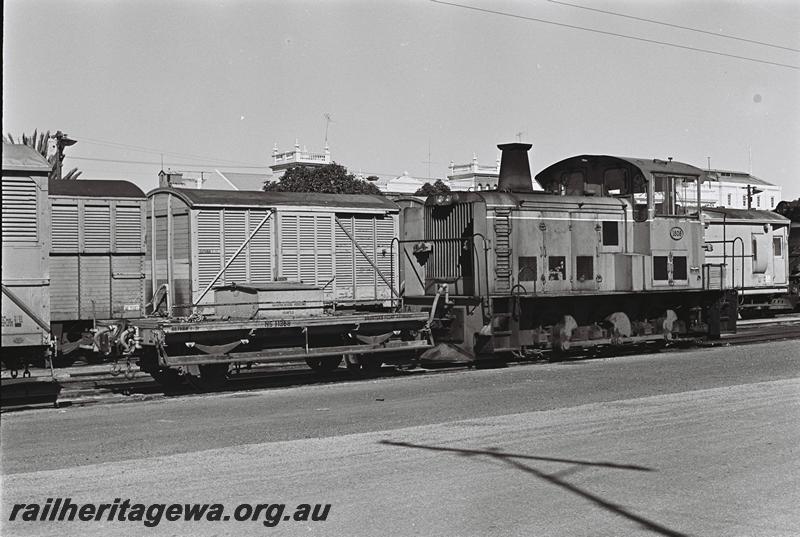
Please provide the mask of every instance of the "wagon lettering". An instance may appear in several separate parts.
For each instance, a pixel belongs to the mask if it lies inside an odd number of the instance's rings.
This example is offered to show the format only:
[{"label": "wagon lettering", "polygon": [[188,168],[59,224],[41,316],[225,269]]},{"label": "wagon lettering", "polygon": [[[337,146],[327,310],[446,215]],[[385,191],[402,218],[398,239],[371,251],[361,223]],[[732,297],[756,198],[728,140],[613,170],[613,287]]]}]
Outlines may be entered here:
[{"label": "wagon lettering", "polygon": [[2,327],[21,327],[23,322],[23,315],[14,315],[10,316],[4,315],[2,317]]},{"label": "wagon lettering", "polygon": [[277,320],[269,320],[264,322],[264,326],[268,328],[281,327],[287,327],[291,325],[290,321],[281,319]]},{"label": "wagon lettering", "polygon": [[670,237],[674,240],[679,240],[683,238],[684,232],[682,228],[675,226],[677,227],[672,227],[670,230]]}]

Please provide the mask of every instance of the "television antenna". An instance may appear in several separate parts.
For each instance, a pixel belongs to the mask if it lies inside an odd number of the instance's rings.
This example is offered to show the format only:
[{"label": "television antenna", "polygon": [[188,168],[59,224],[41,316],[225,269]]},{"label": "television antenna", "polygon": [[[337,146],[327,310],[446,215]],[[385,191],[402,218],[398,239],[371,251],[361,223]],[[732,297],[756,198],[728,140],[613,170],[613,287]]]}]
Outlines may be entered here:
[{"label": "television antenna", "polygon": [[323,116],[325,120],[326,123],[325,128],[325,145],[327,148],[328,142],[328,130],[329,126],[333,121],[330,113],[324,113]]}]

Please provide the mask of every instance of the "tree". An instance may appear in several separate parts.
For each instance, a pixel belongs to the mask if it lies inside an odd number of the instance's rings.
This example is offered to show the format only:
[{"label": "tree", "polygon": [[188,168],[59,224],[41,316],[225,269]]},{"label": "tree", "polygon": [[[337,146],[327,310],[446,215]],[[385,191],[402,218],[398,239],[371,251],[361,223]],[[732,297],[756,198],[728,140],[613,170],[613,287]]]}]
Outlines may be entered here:
[{"label": "tree", "polygon": [[433,184],[427,182],[415,192],[414,196],[428,196],[440,194],[447,194],[451,192],[450,187],[444,183],[441,179],[437,179]]},{"label": "tree", "polygon": [[301,166],[289,168],[279,182],[267,182],[264,187],[264,191],[297,192],[332,193],[339,194],[370,194],[383,195],[377,186],[373,184],[358,178],[348,172],[344,166],[334,163],[318,167],[311,167]]},{"label": "tree", "polygon": [[795,222],[800,222],[800,198],[792,201],[781,201],[777,206],[774,212],[786,217]]},{"label": "tree", "polygon": [[[52,136],[48,130],[46,133],[39,133],[36,129],[31,137],[29,137],[23,133],[16,143],[11,134],[7,134],[4,140],[6,143],[26,145],[34,149],[46,159],[51,166],[50,179],[60,179],[73,180],[78,178],[83,173],[76,168],[71,169],[66,175],[61,176],[61,164],[64,158],[63,150],[65,146],[73,145],[76,141],[68,139],[66,134],[58,131]],[[56,140],[56,151],[48,157],[49,141],[52,138]]]}]

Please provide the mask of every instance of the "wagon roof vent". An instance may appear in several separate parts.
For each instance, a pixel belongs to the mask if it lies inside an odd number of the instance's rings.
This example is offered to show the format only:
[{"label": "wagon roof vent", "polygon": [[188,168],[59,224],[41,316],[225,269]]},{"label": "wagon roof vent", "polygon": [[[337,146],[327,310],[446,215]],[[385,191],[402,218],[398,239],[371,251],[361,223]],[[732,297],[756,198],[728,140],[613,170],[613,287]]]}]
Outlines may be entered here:
[{"label": "wagon roof vent", "polygon": [[506,192],[533,192],[532,180],[528,156],[528,151],[532,148],[532,144],[524,143],[508,143],[497,145],[502,152],[498,183],[498,190]]}]

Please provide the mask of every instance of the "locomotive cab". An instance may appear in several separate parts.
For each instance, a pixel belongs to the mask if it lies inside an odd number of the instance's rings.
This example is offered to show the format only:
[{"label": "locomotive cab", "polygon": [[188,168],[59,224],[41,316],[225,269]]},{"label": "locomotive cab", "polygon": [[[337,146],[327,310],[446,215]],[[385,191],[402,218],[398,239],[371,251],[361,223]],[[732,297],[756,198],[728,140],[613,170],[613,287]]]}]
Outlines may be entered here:
[{"label": "locomotive cab", "polygon": [[[559,162],[542,171],[536,178],[546,191],[556,194],[571,193],[579,195],[596,195],[624,200],[632,207],[633,219],[630,225],[633,230],[633,242],[629,253],[642,258],[631,262],[632,290],[651,290],[680,287],[694,289],[703,288],[703,227],[697,208],[701,203],[701,187],[704,177],[704,171],[687,164],[666,160],[651,160],[606,156],[582,155]],[[710,266],[705,269],[711,273]]]}]

